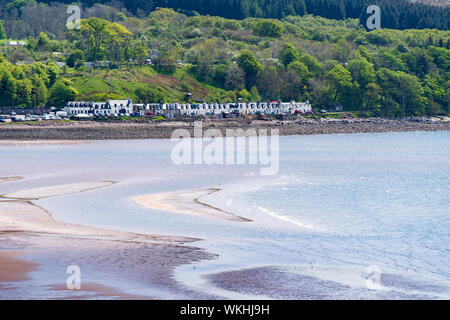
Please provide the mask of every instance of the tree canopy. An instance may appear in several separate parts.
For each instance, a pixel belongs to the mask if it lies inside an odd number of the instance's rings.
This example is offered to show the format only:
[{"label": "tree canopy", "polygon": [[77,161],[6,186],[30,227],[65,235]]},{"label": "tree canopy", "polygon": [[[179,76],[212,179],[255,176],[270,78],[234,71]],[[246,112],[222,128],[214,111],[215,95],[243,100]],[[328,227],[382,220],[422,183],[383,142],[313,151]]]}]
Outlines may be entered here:
[{"label": "tree canopy", "polygon": [[[288,16],[282,19],[248,18],[240,20],[194,14],[189,11],[178,12],[169,8],[155,8],[147,15],[135,15],[126,10],[98,4],[84,8],[80,30],[63,29],[63,34],[52,24],[41,24],[42,17],[57,15],[61,10],[60,4],[38,5],[30,3],[19,7],[10,7],[3,24],[8,38],[23,39],[26,46],[0,46],[0,105],[30,107],[57,104],[70,97],[89,101],[111,97],[131,98],[137,101],[179,101],[227,102],[240,98],[254,100],[310,101],[314,107],[328,109],[341,104],[345,110],[358,111],[362,114],[392,116],[434,114],[448,114],[450,75],[450,31],[431,29],[414,29],[402,30],[386,29],[367,31],[357,19],[335,20],[310,15]],[[59,91],[65,99],[56,99]]]},{"label": "tree canopy", "polygon": [[[371,0],[213,0],[132,0],[123,2],[128,10],[141,16],[145,16],[157,7],[166,7],[183,10],[192,15],[198,14],[218,16],[234,19],[244,19],[248,17],[269,18],[275,18],[280,19],[290,15],[300,15],[311,14],[331,19],[339,19],[356,18],[365,23],[367,18],[366,9],[369,5],[376,4],[381,7],[382,23],[383,28],[405,29],[414,28],[434,28],[448,30],[450,21],[450,6],[439,7],[425,4],[418,1],[413,3],[409,0],[379,0],[375,3]],[[82,0],[83,5],[91,6],[95,3],[107,3],[111,0]],[[14,7],[22,6],[25,1],[33,4],[34,0],[14,0]],[[60,2],[71,3],[71,0],[60,0]],[[57,2],[54,0],[44,0],[43,2]]]}]

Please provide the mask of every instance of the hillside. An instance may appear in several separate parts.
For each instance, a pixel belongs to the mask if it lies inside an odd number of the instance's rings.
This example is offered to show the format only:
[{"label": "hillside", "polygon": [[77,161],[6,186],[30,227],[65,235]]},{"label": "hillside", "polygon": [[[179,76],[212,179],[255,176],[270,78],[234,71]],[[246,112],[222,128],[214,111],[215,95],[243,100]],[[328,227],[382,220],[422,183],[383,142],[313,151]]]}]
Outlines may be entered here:
[{"label": "hillside", "polygon": [[[213,0],[132,0],[123,2],[126,8],[133,13],[143,16],[158,7],[166,7],[185,10],[185,13],[218,16],[233,19],[242,19],[250,17],[273,18],[280,19],[290,15],[300,15],[311,14],[332,19],[360,18],[363,22],[366,17],[365,11],[368,6],[374,4],[380,6],[382,15],[383,27],[396,29],[425,28],[433,28],[448,30],[450,21],[450,7],[442,8],[427,4],[430,2],[442,4],[449,1],[433,0],[417,1],[413,3],[409,0],[360,0]],[[95,1],[91,0],[82,0],[83,4],[90,6],[96,3],[110,3],[110,0]],[[72,3],[72,0],[65,0],[60,2]],[[55,2],[55,0],[47,0],[46,2]]]},{"label": "hillside", "polygon": [[130,98],[136,101],[142,100],[136,93],[138,89],[144,90],[148,88],[160,88],[164,94],[162,99],[168,101],[185,101],[187,92],[192,93],[192,99],[201,101],[207,97],[225,97],[226,90],[213,87],[198,81],[185,70],[180,69],[170,75],[159,74],[150,67],[145,66],[129,69],[125,68],[113,71],[105,70],[94,70],[90,72],[84,72],[70,71],[64,76],[73,82],[72,86],[78,91],[78,99],[89,101],[100,101],[108,99],[109,97],[126,98]]},{"label": "hillside", "polygon": [[[64,30],[65,16],[60,20],[56,14],[61,11],[61,3],[49,6],[31,5],[23,8],[20,18],[3,20],[7,35],[23,32],[30,35],[24,47],[0,47],[0,105],[30,107],[34,106],[61,107],[68,100],[78,99],[103,101],[108,98],[131,98],[137,102],[177,102],[192,101],[219,102],[234,101],[239,97],[245,100],[284,100],[310,101],[316,109],[343,106],[345,110],[371,115],[393,116],[435,114],[448,114],[450,79],[450,32],[435,30],[399,30],[385,29],[367,32],[357,19],[335,20],[312,16],[290,16],[280,19],[247,18],[242,20],[208,16],[191,16],[166,8],[159,8],[146,17],[140,18],[104,5],[85,8],[80,30]],[[21,20],[30,17],[45,17],[54,15],[51,25],[39,20]],[[89,66],[103,60],[104,67],[94,69]],[[62,68],[56,67],[56,62],[67,65]]]}]

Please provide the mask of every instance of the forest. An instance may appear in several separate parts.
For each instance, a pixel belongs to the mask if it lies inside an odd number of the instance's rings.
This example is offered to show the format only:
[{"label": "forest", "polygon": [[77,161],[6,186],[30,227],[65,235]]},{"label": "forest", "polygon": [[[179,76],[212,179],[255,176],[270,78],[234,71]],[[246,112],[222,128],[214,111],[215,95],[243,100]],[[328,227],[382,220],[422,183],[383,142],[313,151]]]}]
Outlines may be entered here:
[{"label": "forest", "polygon": [[[409,0],[128,0],[123,2],[124,6],[134,14],[145,16],[157,7],[166,7],[184,10],[187,15],[199,14],[203,15],[220,16],[232,19],[244,19],[249,17],[270,18],[280,19],[290,15],[300,15],[311,14],[331,19],[341,19],[354,18],[364,20],[367,6],[375,4],[381,8],[382,19],[384,28],[403,29],[420,29],[424,28],[448,30],[450,21],[450,8],[445,0],[437,3],[447,4],[443,6],[428,5],[419,1],[413,2]],[[83,5],[91,6],[97,3],[107,3],[111,0],[96,1],[92,0],[82,0]],[[48,0],[43,2],[59,2],[54,0]],[[65,3],[72,3],[72,0],[66,0]]]},{"label": "forest", "polygon": [[[195,101],[214,102],[233,101],[239,98],[255,101],[278,100],[310,101],[315,109],[330,108],[340,105],[347,111],[356,111],[364,115],[386,117],[432,115],[447,115],[450,98],[450,31],[431,29],[386,29],[367,31],[358,19],[331,19],[310,15],[288,15],[280,19],[259,18],[229,19],[217,16],[193,15],[167,8],[155,8],[147,15],[136,15],[117,4],[106,5],[98,4],[83,7],[81,29],[68,29],[65,25],[67,16],[64,4],[58,3],[47,5],[23,1],[21,6],[14,8],[15,1],[2,7],[4,11],[16,12],[14,16],[3,14],[0,28],[0,66],[0,106],[40,107],[62,107],[67,100],[103,101],[108,98],[130,98],[138,102],[174,102]],[[7,39],[22,40],[27,44],[22,46],[5,46]]]}]

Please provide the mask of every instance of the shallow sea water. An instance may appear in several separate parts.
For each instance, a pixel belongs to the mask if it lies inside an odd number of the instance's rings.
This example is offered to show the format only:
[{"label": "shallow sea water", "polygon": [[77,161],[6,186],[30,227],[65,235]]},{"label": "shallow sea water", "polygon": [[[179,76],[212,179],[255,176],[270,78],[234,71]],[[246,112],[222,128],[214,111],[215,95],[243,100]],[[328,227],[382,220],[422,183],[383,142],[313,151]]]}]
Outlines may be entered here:
[{"label": "shallow sea water", "polygon": [[[189,236],[204,239],[194,245],[218,255],[217,259],[180,267],[175,271],[175,279],[191,288],[229,298],[354,298],[358,299],[433,298],[450,298],[450,200],[448,196],[450,181],[450,132],[421,132],[296,136],[280,137],[280,170],[276,176],[261,176],[258,165],[173,165],[170,158],[170,152],[175,142],[166,140],[99,141],[86,144],[53,146],[0,146],[0,176],[25,176],[24,180],[0,184],[0,194],[29,188],[99,180],[113,180],[119,182],[107,188],[39,200],[37,204],[52,212],[55,219],[78,224],[153,234]],[[221,191],[202,198],[204,202],[255,221],[242,223],[149,210],[135,204],[131,199],[137,195],[204,187],[218,187]],[[227,276],[235,278],[251,274],[253,278],[237,286],[227,281]],[[133,287],[124,282],[121,288],[134,295]]]}]

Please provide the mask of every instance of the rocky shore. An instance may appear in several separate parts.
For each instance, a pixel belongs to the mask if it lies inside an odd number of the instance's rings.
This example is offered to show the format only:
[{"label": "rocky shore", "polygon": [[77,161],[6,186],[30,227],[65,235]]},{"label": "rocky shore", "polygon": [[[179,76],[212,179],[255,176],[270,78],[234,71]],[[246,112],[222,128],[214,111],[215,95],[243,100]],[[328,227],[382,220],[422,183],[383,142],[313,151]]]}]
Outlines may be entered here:
[{"label": "rocky shore", "polygon": [[[194,122],[182,121],[148,122],[98,122],[92,121],[66,122],[58,122],[44,121],[39,123],[25,124],[0,124],[0,140],[95,140],[118,139],[169,139],[175,129],[188,129],[193,135]],[[278,129],[280,135],[302,135],[352,133],[395,132],[418,131],[438,131],[450,129],[450,118],[443,117],[435,118],[413,118],[391,119],[372,118],[358,119],[327,119],[323,118],[315,119],[302,119],[279,121],[274,120],[270,121],[258,120],[248,121],[241,119],[206,120],[202,121],[203,130],[210,128],[218,129],[224,134],[226,129]]]}]

